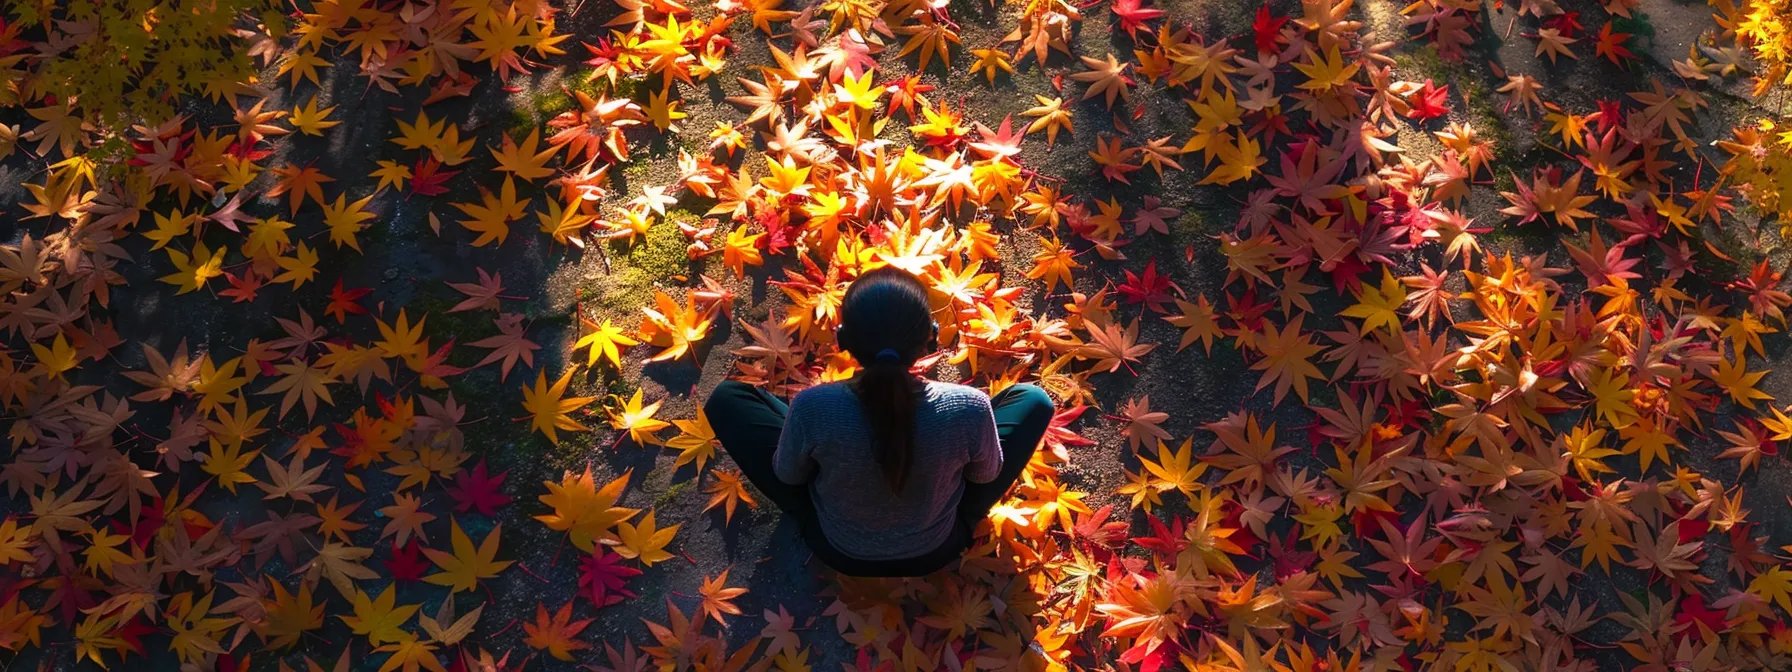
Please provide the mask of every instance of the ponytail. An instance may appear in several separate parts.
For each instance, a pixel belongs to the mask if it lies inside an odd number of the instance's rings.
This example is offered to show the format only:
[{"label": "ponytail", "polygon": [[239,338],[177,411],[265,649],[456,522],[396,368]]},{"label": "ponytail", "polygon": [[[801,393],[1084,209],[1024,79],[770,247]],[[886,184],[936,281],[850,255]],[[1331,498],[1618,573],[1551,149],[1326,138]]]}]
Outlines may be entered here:
[{"label": "ponytail", "polygon": [[887,265],[867,272],[854,281],[842,300],[838,341],[864,367],[851,384],[867,420],[877,461],[893,491],[903,490],[914,454],[915,419],[923,381],[909,371],[937,337],[925,284],[907,272]]},{"label": "ponytail", "polygon": [[893,491],[901,492],[905,484],[914,452],[914,421],[920,381],[912,375],[895,350],[886,348],[867,366],[857,379],[855,390],[874,437],[876,458]]}]

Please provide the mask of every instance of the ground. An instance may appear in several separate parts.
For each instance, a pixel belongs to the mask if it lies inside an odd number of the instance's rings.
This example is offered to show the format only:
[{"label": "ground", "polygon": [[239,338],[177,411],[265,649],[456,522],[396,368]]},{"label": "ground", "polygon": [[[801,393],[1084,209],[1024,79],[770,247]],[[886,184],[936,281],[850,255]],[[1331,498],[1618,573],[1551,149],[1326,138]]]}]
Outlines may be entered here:
[{"label": "ground", "polygon": [[[475,281],[477,268],[502,274],[506,310],[524,314],[535,363],[504,376],[488,365],[450,378],[446,388],[471,410],[460,427],[468,453],[504,478],[512,502],[495,516],[456,516],[474,541],[501,525],[503,556],[517,564],[460,601],[489,600],[475,636],[483,649],[529,657],[522,630],[540,604],[563,605],[577,592],[579,552],[540,522],[542,484],[590,467],[600,482],[629,475],[625,506],[654,510],[661,525],[679,524],[674,559],[651,566],[628,586],[638,597],[600,609],[580,608],[593,648],[578,661],[597,664],[602,646],[650,641],[646,621],[666,622],[668,602],[691,613],[702,580],[727,570],[730,585],[747,589],[725,631],[732,646],[757,639],[768,610],[788,609],[815,670],[854,666],[861,649],[837,634],[829,610],[840,584],[803,550],[791,524],[766,505],[725,518],[706,504],[694,466],[674,467],[676,452],[619,439],[596,405],[576,417],[595,431],[567,433],[556,445],[529,431],[519,386],[571,367],[582,316],[633,327],[656,289],[683,292],[702,274],[719,279],[738,299],[691,358],[651,363],[652,348],[630,349],[619,371],[581,370],[572,389],[612,405],[636,393],[664,402],[658,417],[689,419],[715,384],[738,372],[732,351],[749,344],[740,324],[756,324],[787,303],[775,284],[786,267],[776,260],[737,279],[714,258],[690,261],[674,222],[697,222],[712,201],[686,193],[655,228],[638,239],[571,248],[534,233],[532,221],[517,222],[513,237],[495,249],[471,246],[448,202],[468,201],[489,179],[482,156],[437,198],[383,195],[375,224],[361,234],[361,255],[325,257],[320,277],[372,290],[361,302],[388,321],[399,308],[426,318],[432,343],[469,343],[498,334],[487,313],[448,313],[462,297],[444,283]],[[1645,0],[1637,6],[1653,31],[1644,60],[1625,71],[1589,54],[1551,64],[1532,55],[1532,42],[1509,30],[1516,8],[1491,6],[1481,15],[1487,36],[1462,64],[1445,63],[1433,48],[1406,38],[1398,1],[1360,0],[1352,11],[1378,39],[1388,39],[1400,78],[1450,86],[1448,121],[1467,123],[1497,140],[1494,188],[1478,187],[1463,212],[1488,227],[1488,254],[1545,255],[1555,265],[1571,264],[1557,231],[1511,224],[1498,193],[1539,166],[1573,164],[1538,141],[1541,118],[1505,108],[1495,70],[1535,75],[1549,87],[1548,101],[1578,111],[1643,90],[1714,23],[1704,4]],[[1087,504],[1129,510],[1118,490],[1140,466],[1110,415],[1128,400],[1148,396],[1172,437],[1210,441],[1200,427],[1241,409],[1253,412],[1302,449],[1286,458],[1296,470],[1331,466],[1304,433],[1317,419],[1303,404],[1275,404],[1240,351],[1228,344],[1172,351],[1181,333],[1157,315],[1143,315],[1139,341],[1160,344],[1143,362],[1097,377],[1093,410],[1075,427],[1094,444],[1074,449],[1060,480],[1090,494]],[[1248,189],[1201,185],[1202,171],[1135,172],[1130,185],[1104,181],[1088,153],[1117,120],[1099,100],[1077,103],[1076,130],[1052,146],[1029,136],[1018,160],[1088,203],[1113,198],[1134,209],[1150,194],[1182,212],[1167,235],[1146,236],[1120,249],[1124,260],[1085,258],[1093,270],[1076,277],[1078,292],[1093,293],[1152,263],[1186,295],[1220,299],[1229,274],[1213,237],[1231,229]],[[196,351],[233,352],[286,335],[275,318],[294,319],[294,307],[327,304],[328,281],[293,290],[291,300],[229,304],[206,292],[175,296],[154,279],[166,269],[143,263],[122,269],[127,281],[112,290],[111,311],[125,346],[113,350],[113,370],[147,368],[139,343],[166,353],[183,341]],[[569,92],[584,87],[576,41],[596,42],[620,8],[590,1],[560,19],[572,53],[507,82],[485,77],[469,96],[430,105],[431,117],[453,119],[480,149],[541,124],[572,105]],[[372,193],[374,160],[411,156],[388,141],[418,108],[416,92],[395,95],[366,85],[350,59],[326,69],[318,98],[346,122],[321,142],[286,144],[270,162],[319,167],[349,193]],[[949,7],[962,29],[949,72],[935,67],[922,76],[972,120],[994,127],[1053,91],[1053,76],[1079,70],[1059,53],[1044,69],[1030,61],[992,83],[969,71],[969,49],[994,45],[1014,25],[1019,7],[958,0]],[[686,134],[638,142],[634,161],[611,172],[614,198],[623,200],[678,180],[678,152],[706,144],[706,130],[741,113],[724,98],[742,93],[735,80],[774,60],[763,36],[744,20],[732,27],[727,71],[706,83],[707,97],[686,93]],[[1677,459],[1724,483],[1746,483],[1745,506],[1775,545],[1792,541],[1792,518],[1781,505],[1792,492],[1792,467],[1772,458],[1748,475],[1716,456],[1723,444],[1709,430],[1730,426],[1727,409]],[[1709,260],[1702,279],[1714,285],[1741,277],[1755,258],[1787,261],[1775,231],[1752,232],[1744,217],[1707,238],[1738,261]],[[1248,41],[1254,5],[1175,0],[1157,5],[1208,40]],[[1124,121],[1130,138],[1186,137],[1193,117],[1180,98],[1144,85],[1132,93],[1139,115]],[[1056,309],[1070,298],[1024,278],[1038,238],[1003,226],[1003,284],[1024,288],[1019,302],[1032,313]],[[1692,123],[1710,163],[1720,159],[1708,145],[1753,111],[1747,83],[1733,78]],[[355,636],[332,613],[330,621],[291,650],[255,655],[253,667],[333,660]],[[261,491],[246,486],[229,496],[213,491],[198,509],[213,521],[258,521],[288,505],[264,503]],[[1614,579],[1592,574],[1578,594],[1606,612],[1624,609],[1617,595],[1647,592],[1646,574],[1621,570]],[[1075,36],[1077,54],[1125,53],[1134,45],[1093,7]],[[14,212],[46,161],[0,163],[0,206]],[[1792,378],[1776,365],[1792,356],[1792,337],[1767,335],[1768,372],[1759,389],[1792,399]],[[15,661],[55,669],[77,668],[74,639],[53,636]],[[1308,329],[1338,329],[1348,300],[1328,292],[1316,297]],[[219,579],[290,575],[298,569],[279,557],[219,572]],[[432,614],[444,595],[437,587],[414,583],[397,588],[399,599]],[[43,219],[0,224],[0,243],[53,233]],[[1420,158],[1438,150],[1429,135],[1404,126],[1398,143]],[[1624,635],[1617,623],[1601,622],[1582,635],[1590,646],[1607,647]],[[1725,553],[1713,544],[1699,571],[1726,586]],[[370,501],[396,485],[400,477],[369,470],[363,489]],[[200,128],[231,122],[229,113],[198,103],[191,107]],[[131,418],[141,428],[165,427],[168,412],[151,408]],[[1404,260],[1397,275],[1442,259],[1433,248]],[[273,88],[269,109],[291,108],[308,98]],[[915,61],[885,55],[883,77],[901,76]],[[1316,382],[1313,405],[1335,405],[1339,388]],[[461,347],[447,363],[472,368],[484,352]],[[32,511],[24,497],[0,499],[0,515]],[[132,239],[125,248],[137,258],[154,258],[145,241]],[[1595,653],[1601,669],[1623,669],[1617,654]],[[557,670],[573,666],[537,654],[530,664]],[[1593,2],[1564,2],[1564,8],[1604,16]],[[430,526],[431,546],[446,547],[448,530]],[[1672,178],[1694,183],[1694,167],[1676,166]],[[97,366],[84,382],[115,386]],[[258,207],[283,212],[284,198],[263,198]],[[1298,3],[1271,2],[1274,12],[1299,14]],[[1147,530],[1147,514],[1133,511],[1131,529]],[[960,380],[967,372],[943,367],[935,375]],[[308,226],[319,216],[313,208],[293,219]],[[1180,501],[1165,505],[1170,515],[1189,512]],[[384,561],[389,542],[380,540],[375,564]],[[1570,412],[1557,428],[1571,427],[1581,416]],[[351,664],[373,670],[377,657]],[[338,401],[355,396],[342,384]]]}]

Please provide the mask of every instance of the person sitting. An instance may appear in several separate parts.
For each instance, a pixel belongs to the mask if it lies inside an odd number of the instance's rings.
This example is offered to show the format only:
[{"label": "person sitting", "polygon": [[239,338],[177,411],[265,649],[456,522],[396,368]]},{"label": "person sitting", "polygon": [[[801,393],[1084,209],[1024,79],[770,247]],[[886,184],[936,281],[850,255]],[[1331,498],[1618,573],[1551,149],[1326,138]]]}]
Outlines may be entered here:
[{"label": "person sitting", "polygon": [[1009,385],[992,398],[976,388],[924,379],[911,371],[916,362],[937,349],[938,327],[932,318],[926,285],[908,272],[888,266],[868,271],[853,282],[842,300],[837,342],[864,367],[852,379],[803,389],[788,405],[763,388],[731,380],[719,385],[704,405],[718,442],[765,497],[794,519],[815,556],[843,575],[867,577],[922,576],[944,568],[972,545],[974,528],[1019,478],[1054,416],[1054,402],[1040,387],[1028,384]]}]

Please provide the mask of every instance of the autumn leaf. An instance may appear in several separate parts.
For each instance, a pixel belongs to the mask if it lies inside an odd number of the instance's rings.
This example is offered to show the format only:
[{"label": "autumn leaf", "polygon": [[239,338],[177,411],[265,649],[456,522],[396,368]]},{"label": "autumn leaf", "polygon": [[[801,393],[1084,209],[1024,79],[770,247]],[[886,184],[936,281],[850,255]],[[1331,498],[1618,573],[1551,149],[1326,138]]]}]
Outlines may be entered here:
[{"label": "autumn leaf", "polygon": [[285,375],[261,390],[258,394],[283,394],[279,418],[283,417],[295,404],[302,402],[308,418],[314,418],[319,400],[331,406],[335,403],[330,394],[327,385],[334,381],[327,371],[302,362],[274,365],[273,370]]},{"label": "autumn leaf", "polygon": [[1082,55],[1081,60],[1090,70],[1086,72],[1072,73],[1072,79],[1090,84],[1082,99],[1089,100],[1103,95],[1105,104],[1111,108],[1117,97],[1131,102],[1130,89],[1133,80],[1126,73],[1132,64],[1118,62],[1112,54],[1107,54],[1106,61]]},{"label": "autumn leaf", "polygon": [[990,48],[992,49],[975,49],[971,51],[977,60],[971,65],[971,71],[983,74],[990,84],[994,83],[998,72],[1006,72],[1011,75],[1015,74],[1011,56],[1003,50]]},{"label": "autumn leaf", "polygon": [[1141,357],[1153,350],[1157,344],[1137,344],[1138,324],[1137,320],[1123,328],[1115,323],[1090,325],[1090,343],[1083,345],[1077,352],[1078,357],[1098,360],[1092,370],[1107,372],[1117,371],[1122,365],[1141,361]]},{"label": "autumn leaf", "polygon": [[704,488],[705,493],[711,495],[704,508],[705,513],[720,505],[724,510],[724,525],[731,523],[732,516],[739,505],[745,503],[749,509],[758,509],[758,503],[746,490],[741,474],[736,471],[718,470],[712,474],[712,482]]},{"label": "autumn leaf", "polygon": [[699,588],[698,593],[701,599],[697,613],[697,628],[707,618],[713,618],[719,625],[726,626],[725,615],[742,615],[740,608],[733,604],[733,600],[746,593],[748,589],[727,587],[728,575],[732,568],[727,568],[714,577],[706,577]]},{"label": "autumn leaf", "polygon": [[365,593],[357,590],[352,597],[353,616],[339,616],[343,623],[349,626],[354,634],[366,636],[370,645],[376,647],[386,642],[401,642],[414,636],[401,629],[419,609],[420,605],[395,605],[396,598],[392,586],[388,585],[377,598],[371,598]]},{"label": "autumn leaf", "polygon": [[546,150],[538,150],[539,136],[539,129],[533,129],[520,146],[514,141],[509,133],[503,133],[501,148],[491,149],[492,156],[498,163],[496,169],[523,180],[536,180],[554,175],[555,171],[545,166],[559,151],[562,146],[550,144]]},{"label": "autumn leaf", "polygon": [[221,248],[215,251],[207,248],[202,241],[195,244],[191,255],[171,248],[166,250],[172,264],[176,268],[176,272],[159,278],[163,282],[179,287],[177,294],[185,294],[205,287],[207,281],[223,274],[222,266],[228,248]]},{"label": "autumn leaf", "polygon": [[341,121],[331,121],[327,119],[336,106],[326,107],[319,111],[317,97],[313,96],[304,106],[293,108],[287,120],[295,129],[307,135],[320,137],[324,135],[324,131],[339,125]]},{"label": "autumn leaf", "polygon": [[662,402],[657,401],[651,404],[643,405],[643,391],[637,389],[632,397],[619,408],[611,411],[610,423],[613,429],[624,431],[636,446],[649,446],[661,443],[657,433],[672,424],[654,417]]},{"label": "autumn leaf", "polygon": [[423,501],[420,496],[397,492],[393,496],[394,501],[392,505],[379,509],[380,514],[389,520],[381,531],[380,539],[395,535],[395,543],[402,545],[414,534],[425,543],[429,540],[423,530],[423,525],[438,518],[435,514],[422,510]]},{"label": "autumn leaf", "polygon": [[606,360],[616,367],[621,368],[620,354],[624,348],[640,343],[628,336],[607,317],[601,325],[581,317],[581,324],[588,331],[575,342],[573,349],[588,349],[588,357],[587,366],[595,367],[600,360]]},{"label": "autumn leaf", "polygon": [[486,310],[499,311],[503,290],[501,273],[489,273],[483,268],[476,268],[478,275],[478,282],[464,283],[448,282],[449,286],[467,297],[452,307],[446,312],[453,313],[472,310]]},{"label": "autumn leaf", "polygon": [[1194,303],[1180,299],[1174,299],[1180,314],[1164,316],[1164,320],[1183,330],[1182,337],[1178,344],[1177,351],[1179,352],[1198,340],[1202,343],[1205,352],[1211,355],[1213,339],[1223,335],[1212,306],[1204,296],[1197,296]]},{"label": "autumn leaf", "polygon": [[1056,98],[1048,98],[1035,94],[1034,97],[1038,105],[1022,112],[1022,116],[1037,117],[1027,127],[1025,133],[1030,134],[1043,131],[1047,134],[1048,146],[1054,145],[1059,131],[1073,132],[1073,120],[1070,110],[1064,108],[1062,99]]},{"label": "autumn leaf", "polygon": [[566,389],[570,382],[573,371],[569,368],[551,386],[546,382],[545,371],[539,371],[535,384],[523,388],[524,406],[532,419],[532,429],[545,435],[550,442],[558,444],[557,430],[586,431],[586,427],[571,418],[570,413],[594,401],[597,397],[564,397]]},{"label": "autumn leaf", "polygon": [[1207,463],[1194,463],[1191,458],[1192,439],[1185,439],[1179,447],[1174,449],[1168,448],[1161,440],[1156,443],[1157,462],[1141,458],[1141,462],[1145,469],[1155,477],[1158,489],[1162,491],[1178,490],[1188,497],[1193,497],[1202,487],[1198,480],[1207,469]]},{"label": "autumn leaf", "polygon": [[441,571],[423,578],[429,583],[448,586],[452,592],[472,591],[482,579],[496,578],[500,572],[511,565],[513,561],[499,561],[495,559],[499,544],[501,525],[495,525],[476,549],[457,521],[451,518],[451,553],[428,548],[423,549],[425,554]]},{"label": "autumn leaf", "polygon": [[1261,390],[1274,381],[1276,388],[1274,402],[1279,404],[1291,386],[1305,404],[1308,399],[1307,378],[1324,378],[1318,369],[1309,361],[1312,356],[1319,353],[1323,348],[1310,342],[1309,336],[1300,331],[1305,314],[1296,317],[1278,332],[1272,324],[1266,323],[1263,337],[1259,347],[1264,357],[1250,366],[1254,370],[1263,370],[1264,374],[1257,383],[1256,389]]},{"label": "autumn leaf", "polygon": [[683,307],[664,292],[656,290],[654,308],[642,308],[645,318],[639,330],[639,335],[642,341],[664,349],[649,361],[666,361],[676,359],[688,354],[695,356],[694,346],[707,337],[712,321],[707,312],[698,310],[693,296],[687,296]]},{"label": "autumn leaf", "polygon": [[429,638],[445,645],[452,646],[458,644],[472,633],[473,629],[481,617],[485,605],[483,604],[456,618],[454,608],[454,599],[452,593],[443,601],[435,615],[424,614],[418,615],[418,622]]},{"label": "autumn leaf", "polygon": [[590,644],[575,638],[591,623],[591,619],[571,620],[571,601],[563,605],[550,617],[544,606],[538,603],[534,622],[525,622],[523,626],[525,634],[524,643],[531,647],[548,652],[554,658],[565,661],[574,661],[572,652],[589,648]]},{"label": "autumn leaf", "polygon": [[593,606],[599,608],[612,605],[638,596],[625,588],[628,579],[642,575],[642,571],[622,564],[623,557],[600,546],[581,561],[579,582],[580,594],[586,597]]},{"label": "autumn leaf", "polygon": [[391,672],[395,670],[402,672],[415,672],[421,668],[435,672],[448,672],[441,665],[435,654],[437,646],[427,641],[411,637],[398,642],[375,648],[374,652],[384,652],[391,653],[378,672]]},{"label": "autumn leaf", "polygon": [[[696,470],[701,474],[708,460],[712,459],[719,444],[714,431],[703,408],[699,408],[694,419],[677,419],[670,421],[681,433],[665,442],[665,448],[680,451],[673,465],[674,471],[686,464],[694,463]],[[730,514],[733,509],[732,504],[729,509]]]},{"label": "autumn leaf", "polygon": [[596,541],[617,541],[612,528],[637,514],[639,510],[616,506],[629,479],[628,472],[598,488],[589,467],[581,474],[567,472],[561,482],[544,482],[548,493],[537,497],[540,502],[552,508],[552,514],[536,515],[535,519],[558,531],[568,532],[574,545],[582,550],[591,551]]},{"label": "autumn leaf", "polygon": [[1397,310],[1407,302],[1408,295],[1404,285],[1385,267],[1379,288],[1365,285],[1359,291],[1357,304],[1348,307],[1339,314],[1363,319],[1362,330],[1366,332],[1382,326],[1391,332],[1401,331],[1403,322]]},{"label": "autumn leaf", "polygon": [[670,543],[682,524],[677,524],[664,528],[659,528],[656,524],[654,511],[650,509],[638,525],[625,520],[617,524],[617,541],[614,546],[615,553],[625,558],[638,559],[644,566],[650,566],[675,557],[663,549]]},{"label": "autumn leaf", "polygon": [[455,502],[454,511],[462,513],[476,511],[487,516],[496,516],[499,508],[509,503],[512,499],[500,491],[508,472],[503,472],[493,476],[488,473],[485,460],[481,461],[470,469],[461,470],[455,474],[453,484],[446,489]]},{"label": "autumn leaf", "polygon": [[479,203],[452,203],[454,207],[467,216],[459,221],[460,225],[478,235],[471,244],[477,247],[494,243],[503,244],[510,234],[509,222],[523,218],[527,210],[528,200],[517,200],[515,184],[507,175],[497,195],[481,187]]},{"label": "autumn leaf", "polygon": [[500,362],[500,382],[504,381],[513,366],[520,360],[526,365],[533,366],[534,362],[533,353],[541,347],[524,337],[523,315],[515,313],[507,313],[499,316],[494,322],[500,334],[469,343],[473,347],[485,348],[493,350],[478,362],[474,367],[483,366],[496,362]]},{"label": "autumn leaf", "polygon": [[1159,426],[1170,417],[1166,412],[1150,410],[1149,394],[1126,401],[1117,416],[1128,424],[1121,431],[1127,439],[1129,448],[1136,453],[1139,449],[1171,438],[1170,434]]},{"label": "autumn leaf", "polygon": [[1046,289],[1049,290],[1061,283],[1067,287],[1074,287],[1071,273],[1082,265],[1075,261],[1074,256],[1061,241],[1054,239],[1045,239],[1042,243],[1040,252],[1036,253],[1033,259],[1035,263],[1034,267],[1027,272],[1027,277],[1033,279],[1043,279],[1046,283]]}]

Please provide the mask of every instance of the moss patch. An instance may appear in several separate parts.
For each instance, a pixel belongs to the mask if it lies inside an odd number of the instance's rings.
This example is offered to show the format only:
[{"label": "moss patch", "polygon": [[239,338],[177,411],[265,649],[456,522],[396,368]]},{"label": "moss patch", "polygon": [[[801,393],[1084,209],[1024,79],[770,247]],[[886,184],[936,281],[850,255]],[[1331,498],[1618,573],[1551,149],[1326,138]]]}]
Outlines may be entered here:
[{"label": "moss patch", "polygon": [[1506,158],[1505,153],[1511,150],[1512,139],[1501,114],[1493,104],[1493,94],[1482,75],[1467,62],[1455,63],[1446,62],[1432,45],[1425,46],[1398,54],[1393,57],[1398,68],[1416,71],[1417,76],[1430,78],[1439,85],[1450,84],[1465,104],[1463,112],[1475,129],[1494,142],[1496,163]]},{"label": "moss patch", "polygon": [[654,499],[652,506],[656,508],[664,507],[669,502],[676,498],[680,494],[690,489],[696,479],[691,479],[673,484],[663,493]]},{"label": "moss patch", "polygon": [[595,298],[592,302],[602,312],[610,314],[630,313],[642,306],[651,305],[654,283],[688,275],[691,271],[691,263],[687,253],[687,242],[677,224],[697,221],[698,217],[685,210],[673,210],[661,221],[650,227],[644,235],[633,241],[618,241],[609,243],[609,252],[616,261],[613,265],[614,272],[585,287],[585,295]]},{"label": "moss patch", "polygon": [[1198,211],[1185,211],[1170,231],[1172,241],[1177,248],[1182,248],[1196,243],[1201,237],[1213,234],[1217,229],[1210,214]]},{"label": "moss patch", "polygon": [[442,338],[455,338],[457,343],[465,343],[495,335],[499,333],[491,318],[495,315],[488,311],[469,311],[457,313],[448,312],[457,302],[436,295],[424,294],[416,297],[408,307],[413,314],[427,315],[428,334]]}]

